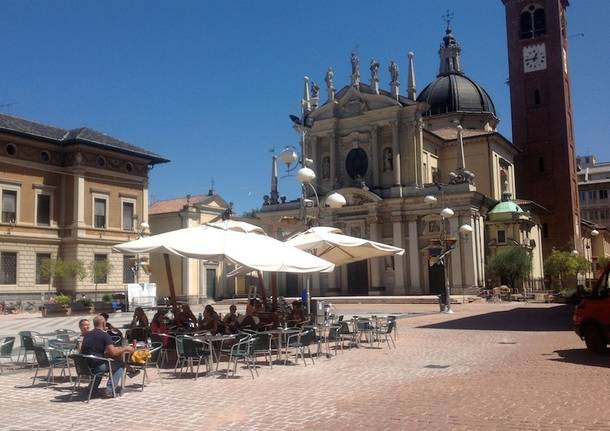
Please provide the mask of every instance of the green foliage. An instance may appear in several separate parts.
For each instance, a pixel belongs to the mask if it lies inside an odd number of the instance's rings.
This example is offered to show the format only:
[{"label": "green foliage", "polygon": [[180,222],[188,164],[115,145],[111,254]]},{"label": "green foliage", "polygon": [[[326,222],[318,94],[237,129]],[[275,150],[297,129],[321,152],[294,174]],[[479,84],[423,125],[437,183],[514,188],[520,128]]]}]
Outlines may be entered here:
[{"label": "green foliage", "polygon": [[571,252],[554,250],[544,263],[545,273],[551,277],[558,278],[562,289],[564,288],[564,282],[570,277],[576,277],[578,274],[587,272],[590,268],[590,263],[583,256],[576,255]]},{"label": "green foliage", "polygon": [[112,264],[107,260],[94,260],[91,265],[91,272],[93,279],[96,284],[101,282],[101,280],[106,280],[108,276],[112,269]]},{"label": "green foliage", "polygon": [[491,258],[488,264],[488,271],[500,278],[504,282],[513,288],[517,288],[530,272],[532,267],[532,261],[530,253],[524,247],[512,247],[498,251],[496,255]]},{"label": "green foliage", "polygon": [[58,294],[55,298],[55,303],[60,305],[64,307],[68,307],[69,306],[71,302],[71,298],[69,296],[62,294]]},{"label": "green foliage", "polygon": [[94,304],[93,303],[90,299],[86,298],[82,298],[78,300],[75,302],[85,307],[90,307]]},{"label": "green foliage", "polygon": [[58,267],[58,263],[61,262],[61,259],[55,258],[45,259],[41,262],[39,269],[40,275],[44,278],[49,280],[50,285],[52,278],[59,278],[56,272]]},{"label": "green foliage", "polygon": [[104,294],[102,297],[102,301],[108,303],[112,302],[112,295],[108,294]]},{"label": "green foliage", "polygon": [[607,266],[610,261],[610,256],[601,256],[603,257],[598,257],[597,260],[598,268],[599,268],[603,271]]},{"label": "green foliage", "polygon": [[72,277],[77,277],[81,281],[85,279],[87,275],[87,272],[84,264],[81,260],[77,259],[67,259],[63,260],[59,258],[55,260],[54,277],[58,279],[66,279]]}]

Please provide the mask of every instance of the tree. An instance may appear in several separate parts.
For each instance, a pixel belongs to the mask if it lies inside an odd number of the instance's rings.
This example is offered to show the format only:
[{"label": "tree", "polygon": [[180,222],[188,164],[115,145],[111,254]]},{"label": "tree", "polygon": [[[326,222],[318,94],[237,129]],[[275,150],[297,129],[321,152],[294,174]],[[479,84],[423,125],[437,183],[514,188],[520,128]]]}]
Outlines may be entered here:
[{"label": "tree", "polygon": [[587,272],[590,267],[589,261],[583,257],[567,251],[563,251],[553,250],[550,256],[545,260],[544,265],[546,274],[553,278],[558,278],[560,285],[560,290],[564,290],[565,286],[564,283],[571,277],[576,277],[578,274]]},{"label": "tree", "polygon": [[112,265],[108,259],[98,260],[94,260],[91,265],[91,273],[95,287],[95,299],[97,302],[97,288],[99,283],[107,283],[107,278],[112,269]]},{"label": "tree", "polygon": [[77,259],[72,259],[53,258],[49,259],[44,259],[40,267],[40,275],[48,280],[49,286],[49,291],[51,291],[53,280],[64,280],[70,277],[76,277],[82,281],[86,276],[86,270],[83,262]]},{"label": "tree", "polygon": [[531,255],[527,249],[523,247],[514,246],[499,251],[496,255],[491,258],[488,264],[488,271],[500,278],[502,282],[507,284],[512,288],[518,288],[531,271],[532,265]]}]

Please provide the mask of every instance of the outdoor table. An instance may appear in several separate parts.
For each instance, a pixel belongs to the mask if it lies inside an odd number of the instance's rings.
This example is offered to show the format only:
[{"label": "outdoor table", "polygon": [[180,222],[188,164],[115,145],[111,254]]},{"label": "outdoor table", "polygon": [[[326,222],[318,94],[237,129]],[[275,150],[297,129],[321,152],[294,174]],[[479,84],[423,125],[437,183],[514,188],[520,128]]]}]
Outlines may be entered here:
[{"label": "outdoor table", "polygon": [[[225,341],[231,340],[235,339],[235,334],[218,334],[214,335],[210,334],[205,334],[207,335],[202,335],[193,337],[192,339],[197,342],[208,345],[210,349],[210,353],[212,356],[212,358],[216,364],[216,370],[217,372],[220,362],[221,350]],[[216,350],[213,343],[221,343]]]},{"label": "outdoor table", "polygon": [[[276,329],[269,330],[261,332],[264,333],[271,334],[272,336],[276,336],[278,340],[278,352],[277,359],[281,360],[283,352],[282,351],[282,345],[287,343],[288,336],[301,332],[301,328],[283,328],[279,327]],[[287,348],[285,353],[287,358],[288,353]]]}]

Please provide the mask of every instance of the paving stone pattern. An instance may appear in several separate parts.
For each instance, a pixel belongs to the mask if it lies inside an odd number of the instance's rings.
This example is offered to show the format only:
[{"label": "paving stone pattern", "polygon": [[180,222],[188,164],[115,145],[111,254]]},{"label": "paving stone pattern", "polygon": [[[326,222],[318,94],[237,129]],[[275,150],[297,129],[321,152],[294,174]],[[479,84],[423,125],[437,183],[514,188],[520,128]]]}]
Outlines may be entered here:
[{"label": "paving stone pattern", "polygon": [[[329,359],[319,358],[314,365],[274,365],[272,371],[260,361],[259,378],[252,380],[247,370],[238,368],[238,379],[213,377],[177,379],[170,370],[162,372],[164,379],[161,386],[155,372],[151,372],[152,382],[140,393],[134,385],[141,377],[128,381],[125,395],[118,399],[94,399],[88,404],[78,401],[69,402],[70,389],[67,383],[45,389],[41,386],[30,387],[32,373],[28,371],[0,376],[0,404],[4,413],[3,430],[89,430],[95,424],[112,429],[149,430],[153,427],[169,430],[230,430],[297,430],[302,429],[327,430],[610,430],[610,356],[590,356],[570,328],[570,310],[563,306],[536,304],[468,304],[455,306],[456,314],[426,314],[399,320],[397,349],[369,348],[352,349]],[[398,305],[375,305],[375,312],[396,312]],[[417,306],[424,312],[433,309]]]}]

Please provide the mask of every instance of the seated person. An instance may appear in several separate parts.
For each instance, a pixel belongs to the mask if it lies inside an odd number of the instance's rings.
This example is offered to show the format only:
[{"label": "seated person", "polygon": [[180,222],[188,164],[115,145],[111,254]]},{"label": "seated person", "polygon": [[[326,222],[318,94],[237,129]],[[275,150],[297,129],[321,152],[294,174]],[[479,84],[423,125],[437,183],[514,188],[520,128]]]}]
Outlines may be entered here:
[{"label": "seated person", "polygon": [[179,329],[189,329],[197,326],[197,319],[190,308],[187,304],[184,304],[176,311],[174,319],[174,326]]},{"label": "seated person", "polygon": [[293,301],[291,314],[289,320],[296,323],[304,322],[306,319],[303,311],[302,304],[300,301]]},{"label": "seated person", "polygon": [[[86,333],[83,339],[81,349],[81,353],[85,355],[92,355],[100,357],[105,357],[113,359],[110,365],[110,370],[108,362],[94,359],[88,358],[89,365],[94,373],[98,373],[110,371],[111,376],[108,381],[105,394],[108,398],[112,396],[112,382],[115,388],[120,388],[120,384],[123,373],[123,353],[131,353],[135,350],[132,346],[120,347],[114,346],[111,337],[106,331],[105,320],[103,316],[99,315],[93,319],[94,329]],[[96,378],[93,383],[93,389],[97,390],[102,378]]]},{"label": "seated person", "polygon": [[112,336],[119,337],[122,341],[123,337],[123,333],[117,328],[110,324],[109,319],[109,314],[104,312],[99,315],[103,316],[106,321],[106,330],[108,334],[112,337]]},{"label": "seated person", "polygon": [[128,339],[131,343],[134,340],[141,341],[145,341],[148,336],[148,332],[149,322],[147,317],[142,307],[138,307],[134,310],[134,314],[130,325],[130,329]]},{"label": "seated person", "polygon": [[169,329],[165,322],[165,315],[163,311],[158,311],[154,316],[151,323],[150,330],[151,334],[161,334],[161,340],[163,344],[163,347],[168,347],[170,340],[168,336]]},{"label": "seated person", "polygon": [[238,322],[239,328],[244,329],[249,329],[256,330],[260,323],[260,318],[256,315],[255,300],[251,300],[249,304],[246,307],[246,315],[238,317]]},{"label": "seated person", "polygon": [[238,321],[239,315],[236,311],[237,309],[236,305],[231,305],[229,309],[229,313],[224,316],[223,323],[225,328],[225,332],[229,334],[237,332],[238,328]]},{"label": "seated person", "polygon": [[222,332],[223,326],[220,317],[211,305],[209,304],[205,306],[203,314],[203,319],[199,325],[199,329],[205,330],[209,330],[213,334],[217,334],[218,332]]},{"label": "seated person", "polygon": [[81,351],[82,342],[85,335],[89,332],[90,328],[90,321],[87,319],[81,319],[78,324],[79,326],[80,334],[77,340],[76,347],[77,351]]}]

